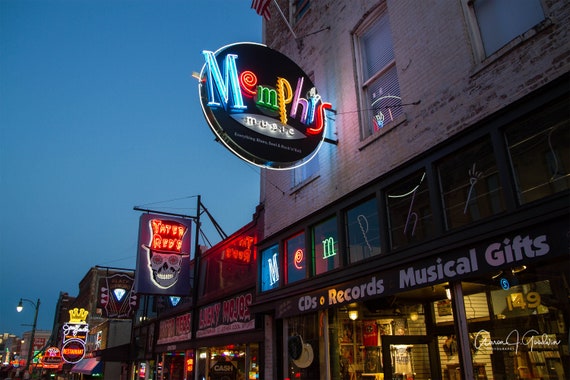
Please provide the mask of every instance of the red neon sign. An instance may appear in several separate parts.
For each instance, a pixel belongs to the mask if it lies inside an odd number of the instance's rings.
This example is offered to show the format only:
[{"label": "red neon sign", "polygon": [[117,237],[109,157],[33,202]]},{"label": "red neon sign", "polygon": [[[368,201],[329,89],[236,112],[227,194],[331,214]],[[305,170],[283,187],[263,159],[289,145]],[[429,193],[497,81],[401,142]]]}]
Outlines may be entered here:
[{"label": "red neon sign", "polygon": [[294,255],[294,264],[295,268],[299,270],[303,268],[302,264],[303,264],[304,257],[304,253],[302,249],[297,249]]},{"label": "red neon sign", "polygon": [[183,237],[187,231],[187,227],[181,224],[174,222],[166,222],[158,219],[154,219],[150,221],[153,236],[151,242],[151,249],[157,251],[167,251],[180,253],[182,248]]}]

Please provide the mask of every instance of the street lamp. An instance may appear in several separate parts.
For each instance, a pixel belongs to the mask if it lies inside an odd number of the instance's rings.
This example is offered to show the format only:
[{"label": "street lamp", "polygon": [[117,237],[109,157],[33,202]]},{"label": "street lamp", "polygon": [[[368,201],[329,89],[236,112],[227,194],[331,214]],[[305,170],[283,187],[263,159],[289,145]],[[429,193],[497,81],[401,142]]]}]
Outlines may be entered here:
[{"label": "street lamp", "polygon": [[27,359],[24,371],[28,371],[32,357],[33,348],[37,321],[38,313],[40,305],[40,299],[38,298],[37,302],[33,302],[32,300],[21,298],[17,307],[16,308],[19,313],[23,310],[23,300],[33,305],[35,309],[35,314],[32,329],[31,337],[27,355]]}]

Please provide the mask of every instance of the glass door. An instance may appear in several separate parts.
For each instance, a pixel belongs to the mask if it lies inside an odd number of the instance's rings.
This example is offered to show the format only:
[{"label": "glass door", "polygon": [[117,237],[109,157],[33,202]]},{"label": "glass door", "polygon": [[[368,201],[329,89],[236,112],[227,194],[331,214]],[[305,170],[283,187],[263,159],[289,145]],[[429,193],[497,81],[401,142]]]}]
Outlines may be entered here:
[{"label": "glass door", "polygon": [[437,359],[431,356],[429,352],[434,352],[435,343],[430,340],[427,336],[387,336],[383,338],[382,353],[383,359],[384,379],[401,380],[426,380],[438,378],[440,375],[437,370],[437,366],[432,365]]}]

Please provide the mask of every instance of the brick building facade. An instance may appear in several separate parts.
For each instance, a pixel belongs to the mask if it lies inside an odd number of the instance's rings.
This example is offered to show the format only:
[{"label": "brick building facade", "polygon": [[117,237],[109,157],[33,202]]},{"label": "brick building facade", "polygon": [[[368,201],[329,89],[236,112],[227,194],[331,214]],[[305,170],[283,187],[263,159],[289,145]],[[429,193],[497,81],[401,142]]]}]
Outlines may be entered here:
[{"label": "brick building facade", "polygon": [[[311,78],[322,98],[333,104],[326,114],[328,125],[327,139],[316,157],[304,166],[288,171],[262,170],[261,196],[265,219],[263,239],[259,242],[259,277],[254,312],[264,315],[267,347],[264,365],[266,379],[466,378],[511,379],[528,377],[561,379],[568,375],[568,322],[569,314],[567,276],[556,269],[568,267],[569,112],[569,35],[570,7],[566,1],[551,0],[518,2],[454,1],[310,1],[277,0],[284,18],[272,2],[272,18],[264,23],[264,43],[295,61]],[[500,341],[507,347],[530,340],[509,341],[515,334],[531,331],[545,338],[536,349],[515,350],[498,347]]]}]

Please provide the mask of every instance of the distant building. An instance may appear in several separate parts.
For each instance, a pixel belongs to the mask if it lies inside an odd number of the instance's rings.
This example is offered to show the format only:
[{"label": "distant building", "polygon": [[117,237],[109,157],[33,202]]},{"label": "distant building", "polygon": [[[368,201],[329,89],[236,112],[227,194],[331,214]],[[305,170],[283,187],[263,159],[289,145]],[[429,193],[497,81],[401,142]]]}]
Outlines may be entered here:
[{"label": "distant building", "polygon": [[[68,293],[61,293],[58,302],[54,319],[54,338],[52,344],[61,350],[64,361],[59,369],[50,370],[55,373],[59,371],[87,375],[99,375],[109,379],[120,379],[124,377],[126,370],[122,362],[127,361],[130,348],[132,319],[137,307],[137,300],[132,288],[134,277],[134,270],[102,267],[93,267],[87,273],[79,284],[79,294],[75,297],[69,297]],[[71,340],[66,326],[75,324],[72,317],[73,313],[87,315],[81,326],[87,326],[88,331],[82,345],[83,354],[78,357],[65,358],[65,346]]]}]

